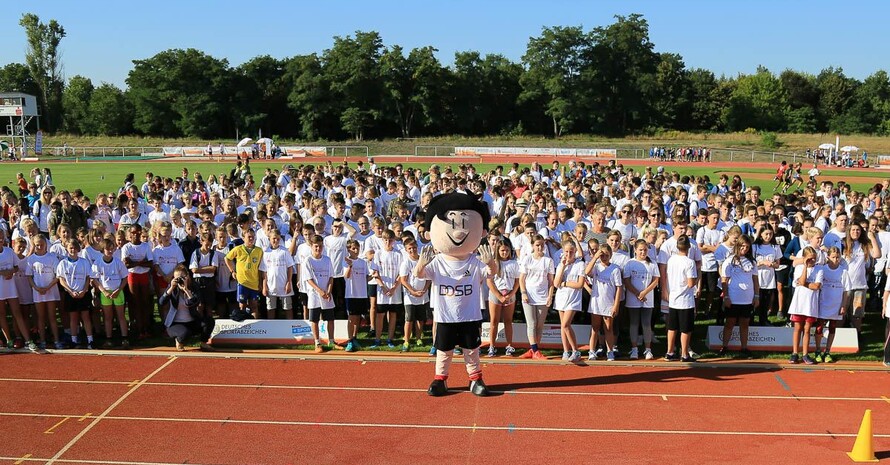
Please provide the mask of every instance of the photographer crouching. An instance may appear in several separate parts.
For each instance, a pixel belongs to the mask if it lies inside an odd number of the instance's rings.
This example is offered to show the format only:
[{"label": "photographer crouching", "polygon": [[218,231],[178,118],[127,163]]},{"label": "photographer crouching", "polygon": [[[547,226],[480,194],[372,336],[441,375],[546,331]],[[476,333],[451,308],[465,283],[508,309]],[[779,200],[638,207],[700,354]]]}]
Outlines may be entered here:
[{"label": "photographer crouching", "polygon": [[188,270],[185,265],[181,264],[174,269],[174,276],[167,289],[159,298],[159,305],[164,306],[169,302],[171,306],[164,323],[169,336],[174,338],[177,350],[182,351],[186,350],[184,344],[187,338],[194,335],[200,335],[201,344],[199,348],[203,351],[214,351],[215,349],[207,344],[209,340],[215,325],[215,321],[211,315],[202,315],[198,310],[200,300],[198,292],[194,287]]}]

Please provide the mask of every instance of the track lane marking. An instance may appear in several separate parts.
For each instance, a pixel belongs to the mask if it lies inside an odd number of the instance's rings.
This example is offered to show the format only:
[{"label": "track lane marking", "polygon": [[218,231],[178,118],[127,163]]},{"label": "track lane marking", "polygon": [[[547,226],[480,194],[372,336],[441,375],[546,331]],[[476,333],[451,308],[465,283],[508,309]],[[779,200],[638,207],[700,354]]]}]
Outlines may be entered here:
[{"label": "track lane marking", "polygon": [[23,463],[25,461],[32,457],[32,454],[28,453],[30,454],[26,454],[14,462],[14,465],[19,465]]},{"label": "track lane marking", "polygon": [[[157,462],[144,462],[126,461],[104,460],[76,459],[57,459],[56,462],[61,463],[77,463],[86,464],[109,465],[182,465],[177,463]],[[28,454],[20,458],[14,457],[8,457],[0,456],[0,460],[4,461],[13,460],[18,460],[13,464],[19,465],[25,462],[47,462],[50,458],[40,458],[32,457],[32,454]],[[189,462],[190,465],[202,465],[194,462]]]},{"label": "track lane marking", "polygon": [[[221,388],[289,390],[338,391],[427,393],[425,388],[354,387],[350,386],[327,386],[255,384],[192,383],[165,382],[144,382],[140,386],[212,388]],[[764,395],[682,394],[667,394],[667,396],[678,398],[703,399],[775,400],[802,400],[825,401],[865,402],[887,401],[886,396],[874,397],[789,396]],[[599,392],[567,391],[511,390],[507,391],[491,389],[494,394],[560,396],[613,397],[651,397],[660,398],[666,394],[649,393]],[[8,381],[42,383],[94,384],[97,382],[85,380],[21,379],[0,379],[0,381]],[[130,382],[100,382],[106,384],[130,385]],[[452,393],[469,394],[466,390],[448,390]]]},{"label": "track lane marking", "polygon": [[53,430],[60,426],[64,423],[69,419],[71,418],[70,416],[66,416],[61,420],[48,429],[44,431],[44,434],[54,434]]},{"label": "track lane marking", "polygon": [[52,457],[47,461],[47,465],[51,465],[57,461],[60,457],[72,447],[88,432],[94,427],[114,409],[130,396],[134,392],[156,375],[176,360],[172,355],[167,361],[144,378],[136,385],[132,387],[107,408],[84,428]]}]

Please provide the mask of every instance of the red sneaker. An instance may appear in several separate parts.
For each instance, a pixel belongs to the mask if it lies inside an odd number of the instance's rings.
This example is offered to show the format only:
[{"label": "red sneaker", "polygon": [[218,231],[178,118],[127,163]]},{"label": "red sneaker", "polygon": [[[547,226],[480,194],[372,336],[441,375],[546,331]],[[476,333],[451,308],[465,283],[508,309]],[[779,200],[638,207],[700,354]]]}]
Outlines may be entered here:
[{"label": "red sneaker", "polygon": [[546,360],[549,358],[540,351],[538,351],[534,353],[532,358],[536,360]]},{"label": "red sneaker", "polygon": [[528,350],[519,357],[519,358],[524,359],[532,359],[534,355],[534,353],[532,350]]}]

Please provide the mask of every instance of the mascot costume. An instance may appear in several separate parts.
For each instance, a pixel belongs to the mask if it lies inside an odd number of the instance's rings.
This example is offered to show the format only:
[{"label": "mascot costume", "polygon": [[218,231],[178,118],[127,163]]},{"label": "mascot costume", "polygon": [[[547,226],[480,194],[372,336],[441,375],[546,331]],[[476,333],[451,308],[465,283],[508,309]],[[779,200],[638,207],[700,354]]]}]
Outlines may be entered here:
[{"label": "mascot costume", "polygon": [[[448,389],[446,384],[455,346],[465,349],[463,353],[470,381],[469,386],[471,392],[478,396],[487,396],[489,392],[482,379],[480,356],[482,312],[482,289],[488,276],[496,271],[497,262],[488,244],[480,245],[488,228],[490,213],[487,205],[473,196],[462,193],[450,193],[436,196],[426,208],[425,221],[432,243],[423,249],[414,271],[417,278],[431,280],[431,302],[437,327],[434,345],[437,350],[435,377],[428,390],[430,396],[441,396],[446,394]],[[479,257],[475,256],[478,248]]]}]

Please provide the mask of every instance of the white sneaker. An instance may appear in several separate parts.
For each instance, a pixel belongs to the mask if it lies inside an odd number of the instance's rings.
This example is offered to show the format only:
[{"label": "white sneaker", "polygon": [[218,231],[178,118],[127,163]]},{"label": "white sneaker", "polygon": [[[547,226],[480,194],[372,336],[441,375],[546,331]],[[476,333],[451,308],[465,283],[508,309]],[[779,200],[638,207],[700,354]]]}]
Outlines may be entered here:
[{"label": "white sneaker", "polygon": [[637,347],[633,347],[630,352],[629,358],[632,360],[638,360],[639,358],[638,349]]},{"label": "white sneaker", "polygon": [[695,352],[690,349],[688,352],[690,358],[697,359],[698,359],[702,356],[701,355]]},{"label": "white sneaker", "polygon": [[597,356],[595,351],[589,351],[588,360],[589,361],[594,361],[598,360],[598,356]]},{"label": "white sneaker", "polygon": [[652,360],[655,358],[651,350],[652,349],[645,349],[644,352],[644,356],[645,360]]},{"label": "white sneaker", "polygon": [[564,351],[562,356],[562,360],[564,361],[568,361],[570,357],[570,353],[568,351]]},{"label": "white sneaker", "polygon": [[581,356],[581,352],[579,351],[574,351],[567,360],[571,362],[576,362],[580,360]]},{"label": "white sneaker", "polygon": [[513,356],[515,352],[515,348],[511,347],[513,346],[508,345],[505,349],[505,355],[508,356]]}]

